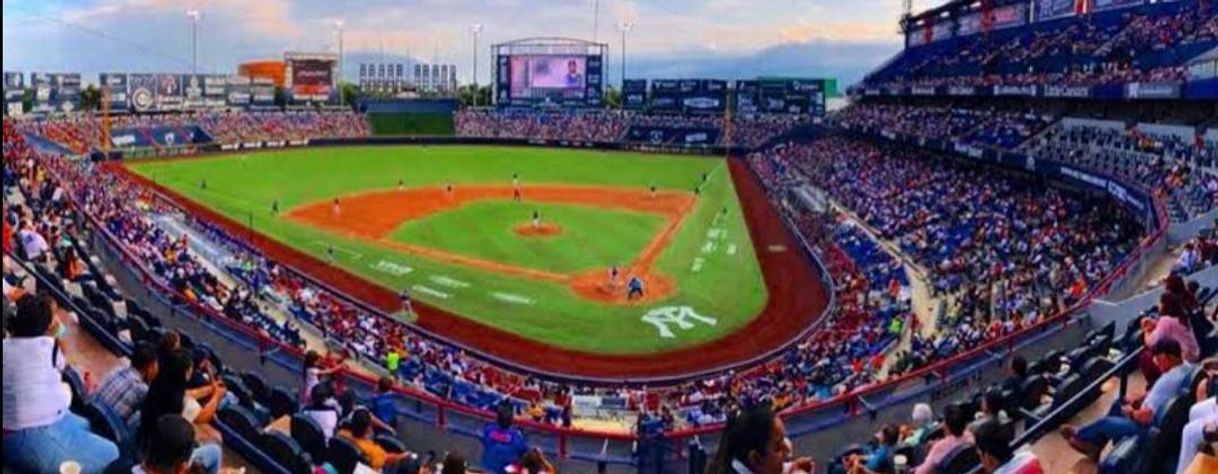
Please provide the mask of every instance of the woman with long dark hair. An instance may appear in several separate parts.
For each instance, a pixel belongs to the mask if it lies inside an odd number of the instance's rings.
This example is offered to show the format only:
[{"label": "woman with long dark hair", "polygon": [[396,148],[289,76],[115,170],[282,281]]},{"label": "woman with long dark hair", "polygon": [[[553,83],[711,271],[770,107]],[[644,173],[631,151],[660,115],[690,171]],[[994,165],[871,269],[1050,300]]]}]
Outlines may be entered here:
[{"label": "woman with long dark hair", "polygon": [[[147,445],[156,434],[157,422],[162,416],[170,414],[183,416],[186,420],[197,425],[209,423],[215,413],[219,400],[223,399],[225,388],[214,383],[209,391],[210,399],[202,407],[187,389],[188,381],[193,373],[193,358],[185,350],[177,349],[163,354],[159,361],[159,369],[157,377],[151,383],[141,411],[140,426],[137,439],[141,446]],[[208,474],[215,474],[219,472],[221,464],[221,448],[216,444],[207,443],[196,448],[192,457],[193,463],[201,465]]]},{"label": "woman with long dark hair", "polygon": [[816,466],[811,458],[798,458],[788,463],[787,460],[791,455],[790,441],[786,438],[785,426],[781,419],[767,406],[742,410],[729,417],[717,452],[708,469],[709,474],[778,474],[799,472],[810,473],[815,472]]}]

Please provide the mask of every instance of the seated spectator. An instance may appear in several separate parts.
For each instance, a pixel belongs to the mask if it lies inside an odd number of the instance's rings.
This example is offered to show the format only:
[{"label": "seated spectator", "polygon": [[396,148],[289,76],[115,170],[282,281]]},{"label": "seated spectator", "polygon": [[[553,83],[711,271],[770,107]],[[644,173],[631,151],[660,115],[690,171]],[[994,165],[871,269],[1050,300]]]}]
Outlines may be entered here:
[{"label": "seated spectator", "polygon": [[1151,389],[1139,403],[1136,396],[1114,402],[1108,416],[1079,428],[1069,425],[1063,426],[1060,431],[1071,447],[1095,461],[1109,441],[1143,435],[1154,424],[1156,415],[1162,413],[1171,399],[1182,387],[1191,382],[1195,366],[1186,362],[1182,358],[1180,345],[1175,341],[1170,339],[1164,339],[1155,344],[1153,351],[1154,357],[1163,374],[1154,384]]},{"label": "seated spectator", "polygon": [[449,452],[444,458],[441,469],[440,474],[465,474],[467,471],[467,464],[463,456],[455,452]]},{"label": "seated spectator", "polygon": [[397,396],[393,391],[393,379],[387,376],[379,378],[375,394],[363,402],[368,406],[375,418],[381,421],[386,425],[392,427],[396,427],[397,410],[397,406],[395,402]]},{"label": "seated spectator", "polygon": [[973,434],[967,431],[967,426],[973,415],[961,406],[954,403],[946,407],[944,411],[944,422],[946,430],[946,436],[932,444],[924,460],[913,472],[917,474],[932,474],[946,455],[952,452],[959,446],[973,443]]},{"label": "seated spectator", "polygon": [[376,471],[388,474],[398,473],[399,465],[404,466],[413,456],[409,453],[391,453],[387,451],[374,441],[374,432],[371,414],[366,410],[356,410],[352,415],[350,422],[347,426],[338,430],[338,436],[348,439],[358,447],[368,462],[370,467]]},{"label": "seated spectator", "polygon": [[933,429],[936,421],[934,417],[933,412],[929,404],[923,403],[919,403],[914,406],[911,418],[912,424],[903,428],[905,432],[902,437],[902,443],[908,445],[918,446],[926,434]]},{"label": "seated spectator", "polygon": [[796,471],[807,473],[816,472],[816,465],[811,458],[804,457],[793,460],[789,469],[785,465],[791,454],[791,446],[787,437],[784,423],[767,405],[743,410],[728,419],[715,456],[708,469],[709,474],[779,474]]},{"label": "seated spectator", "polygon": [[138,426],[138,408],[142,406],[149,389],[149,384],[157,377],[158,367],[156,352],[152,345],[145,342],[139,342],[135,346],[128,366],[117,368],[102,381],[94,395],[95,400],[108,407],[133,430]]},{"label": "seated spectator", "polygon": [[155,420],[149,420],[148,424],[153,426],[149,435],[141,445],[142,462],[131,470],[132,474],[179,474],[187,472],[199,472],[216,473],[220,470],[222,451],[219,446],[209,444],[195,449],[195,434],[194,425],[179,415],[173,414],[166,414]]},{"label": "seated spectator", "polygon": [[219,434],[209,425],[216,414],[219,403],[225,396],[226,388],[218,379],[202,390],[187,390],[187,382],[194,371],[192,356],[182,349],[178,349],[160,359],[157,378],[151,383],[141,411],[141,425],[138,431],[138,438],[142,440],[151,435],[152,423],[164,414],[176,414],[195,424],[200,443],[220,444]]},{"label": "seated spectator", "polygon": [[10,323],[11,335],[3,340],[3,430],[3,456],[5,465],[23,472],[43,473],[60,471],[60,465],[68,460],[80,464],[82,473],[99,473],[118,458],[118,449],[112,442],[93,433],[87,420],[70,412],[71,394],[62,384],[62,373],[66,367],[66,355],[61,351],[58,339],[66,328],[55,316],[55,303],[46,295],[26,295],[17,301],[17,313]]},{"label": "seated spectator", "polygon": [[334,397],[333,389],[329,383],[323,383],[314,386],[310,398],[310,403],[302,409],[303,414],[316,422],[328,441],[333,436],[338,426],[340,417],[338,401]]},{"label": "seated spectator", "polygon": [[524,455],[520,462],[519,474],[557,474],[557,470],[545,457],[539,448],[534,448]]},{"label": "seated spectator", "polygon": [[527,451],[527,446],[524,434],[521,430],[512,427],[513,421],[514,409],[511,404],[505,401],[498,406],[496,412],[496,421],[484,426],[481,433],[481,441],[483,449],[483,456],[481,462],[481,467],[491,473],[503,474],[507,467],[519,461]]},{"label": "seated spectator", "polygon": [[1013,434],[1009,428],[994,420],[988,420],[977,427],[974,434],[977,453],[980,459],[982,470],[989,474],[1043,474],[1043,470],[1037,457],[1029,451],[1022,451],[1017,454],[1012,451],[1011,444],[1013,440]]},{"label": "seated spectator", "polygon": [[[1143,332],[1144,343],[1149,348],[1153,348],[1160,340],[1172,340],[1180,347],[1185,361],[1197,363],[1200,354],[1200,350],[1195,336],[1189,325],[1189,320],[1183,308],[1182,297],[1166,291],[1160,298],[1160,303],[1158,307],[1159,316],[1156,320],[1149,317],[1143,319],[1141,324]],[[1140,368],[1148,383],[1152,386],[1161,373],[1158,365],[1151,354],[1140,359]],[[1144,354],[1148,354],[1152,351],[1145,351]]]},{"label": "seated spectator", "polygon": [[[1212,371],[1206,370],[1203,381],[1197,387],[1196,398],[1197,402],[1190,408],[1189,419],[1182,432],[1180,452],[1177,467],[1176,474],[1184,474],[1199,452],[1198,448],[1204,441],[1206,432],[1213,432],[1218,430],[1218,393],[1211,393],[1211,388],[1215,386],[1215,381],[1218,377],[1218,371]],[[1210,365],[1218,366],[1218,361],[1210,360]]]},{"label": "seated spectator", "polygon": [[895,471],[893,461],[899,436],[899,429],[894,425],[885,425],[876,436],[876,448],[868,454],[854,456],[846,465],[851,466],[849,473],[855,473],[867,474],[874,473],[889,474]]},{"label": "seated spectator", "polygon": [[992,389],[987,391],[982,395],[979,411],[975,420],[970,425],[969,429],[975,433],[976,429],[988,421],[997,421],[1001,425],[1010,428],[1007,424],[1011,421],[1005,410],[1002,409],[1005,401],[1001,393]]}]

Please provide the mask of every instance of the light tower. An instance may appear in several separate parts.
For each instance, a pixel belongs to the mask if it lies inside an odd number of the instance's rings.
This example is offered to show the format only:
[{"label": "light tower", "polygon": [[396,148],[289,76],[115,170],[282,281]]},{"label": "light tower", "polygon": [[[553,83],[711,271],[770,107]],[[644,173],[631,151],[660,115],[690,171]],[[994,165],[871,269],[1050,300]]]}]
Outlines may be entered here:
[{"label": "light tower", "polygon": [[186,15],[191,18],[191,52],[192,74],[197,74],[197,34],[198,24],[201,17],[201,12],[197,10],[187,10]]},{"label": "light tower", "polygon": [[634,21],[624,21],[618,24],[618,28],[621,33],[621,76],[622,86],[624,89],[624,82],[626,79],[626,44],[627,34],[637,26]]},{"label": "light tower", "polygon": [[472,60],[473,86],[473,103],[476,108],[479,100],[478,77],[478,63],[477,59],[478,43],[479,36],[483,29],[483,25],[481,23],[477,23],[472,26],[473,40]]}]

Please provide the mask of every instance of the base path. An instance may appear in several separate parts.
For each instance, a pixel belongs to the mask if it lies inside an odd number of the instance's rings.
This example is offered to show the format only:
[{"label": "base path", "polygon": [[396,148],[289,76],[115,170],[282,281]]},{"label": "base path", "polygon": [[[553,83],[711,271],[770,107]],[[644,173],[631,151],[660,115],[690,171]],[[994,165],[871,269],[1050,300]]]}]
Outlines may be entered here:
[{"label": "base path", "polygon": [[[371,244],[444,262],[512,276],[568,285],[576,296],[605,304],[635,304],[662,300],[674,294],[677,286],[673,279],[655,273],[652,267],[696,203],[696,197],[689,193],[667,191],[653,193],[641,188],[534,184],[521,187],[521,197],[529,202],[566,204],[658,214],[666,218],[667,223],[623,271],[623,277],[637,276],[645,282],[644,297],[627,298],[626,290],[594,284],[608,281],[604,277],[595,283],[585,275],[572,275],[504,263],[393,240],[389,234],[407,222],[454,209],[462,205],[491,200],[505,201],[516,197],[515,188],[493,185],[466,185],[454,187],[427,187],[351,194],[299,206],[286,212],[287,219],[332,233],[366,241]],[[552,237],[562,232],[561,226],[543,221],[535,226],[530,221],[513,229],[516,234],[530,238]]]},{"label": "base path", "polygon": [[[414,324],[424,331],[466,347],[474,353],[503,365],[558,378],[595,381],[645,380],[678,381],[695,374],[724,370],[767,357],[799,338],[823,317],[829,301],[826,287],[806,257],[800,253],[798,244],[768,200],[765,190],[740,159],[729,159],[728,163],[765,281],[769,296],[761,313],[739,330],[712,341],[676,349],[646,354],[604,354],[559,348],[465,318],[442,309],[419,303],[413,306],[419,318]],[[397,292],[370,282],[346,270],[328,264],[323,260],[256,233],[249,242],[263,251],[267,257],[322,282],[331,288],[388,314],[396,312],[400,305]],[[211,222],[235,237],[250,235],[245,225],[132,172],[120,165],[107,163],[102,165],[148,188],[154,189],[196,218]]]}]

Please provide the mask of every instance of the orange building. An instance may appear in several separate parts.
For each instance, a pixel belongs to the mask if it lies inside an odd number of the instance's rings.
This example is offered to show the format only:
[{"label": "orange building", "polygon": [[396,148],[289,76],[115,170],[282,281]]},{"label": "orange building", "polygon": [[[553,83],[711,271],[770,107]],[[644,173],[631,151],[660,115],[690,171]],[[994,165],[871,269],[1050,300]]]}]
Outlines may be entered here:
[{"label": "orange building", "polygon": [[264,61],[253,61],[240,64],[238,68],[238,75],[251,78],[251,79],[268,78],[272,80],[276,86],[283,86],[285,81],[285,63],[281,60],[268,60]]}]

